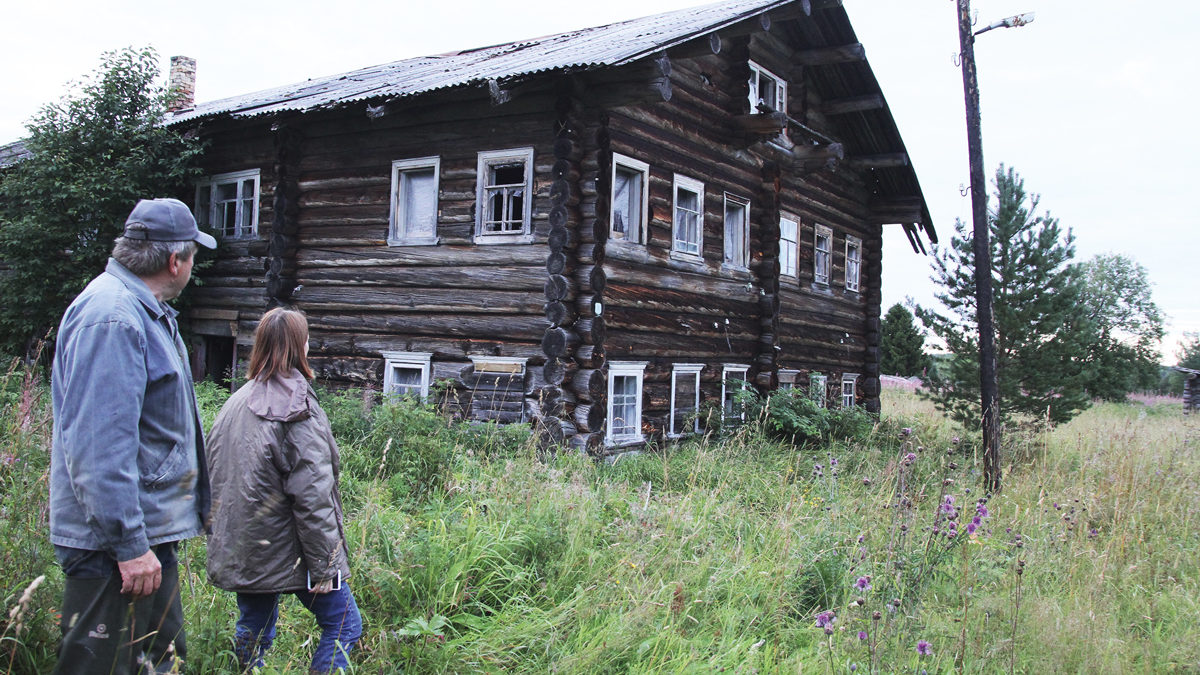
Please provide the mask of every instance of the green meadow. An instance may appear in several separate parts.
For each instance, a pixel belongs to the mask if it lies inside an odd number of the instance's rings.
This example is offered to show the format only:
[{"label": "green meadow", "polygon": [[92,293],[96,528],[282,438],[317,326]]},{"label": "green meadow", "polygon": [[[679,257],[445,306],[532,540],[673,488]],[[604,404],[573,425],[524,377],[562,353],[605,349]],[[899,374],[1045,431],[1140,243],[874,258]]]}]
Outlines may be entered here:
[{"label": "green meadow", "polygon": [[[370,406],[357,394],[323,394],[342,449],[342,489],[355,592],[366,623],[353,673],[693,673],[1200,673],[1200,417],[1184,417],[1178,404],[1098,404],[1069,423],[1047,431],[1033,424],[1005,431],[1003,492],[983,495],[975,432],[958,429],[913,393],[885,390],[882,418],[855,436],[796,445],[772,432],[770,408],[740,428],[604,463],[571,454],[541,454],[524,426],[464,425],[417,404]],[[48,391],[34,374],[13,366],[0,381],[0,628],[0,673],[44,673],[53,665],[62,581],[47,540],[47,472],[51,424]],[[232,645],[235,599],[205,582],[203,540],[185,545],[182,574],[188,623],[188,673],[235,673]],[[281,607],[280,634],[262,673],[305,672],[318,631],[309,614],[291,597]],[[204,384],[199,391],[208,425],[226,394]]]}]

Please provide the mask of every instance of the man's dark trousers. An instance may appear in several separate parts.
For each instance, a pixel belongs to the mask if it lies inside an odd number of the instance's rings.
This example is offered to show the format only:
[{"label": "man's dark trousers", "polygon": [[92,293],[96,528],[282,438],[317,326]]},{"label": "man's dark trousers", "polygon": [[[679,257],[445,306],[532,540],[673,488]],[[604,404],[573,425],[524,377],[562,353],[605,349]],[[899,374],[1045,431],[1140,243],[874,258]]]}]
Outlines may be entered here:
[{"label": "man's dark trousers", "polygon": [[55,547],[65,577],[65,584],[60,626],[63,636],[55,674],[104,675],[120,675],[170,671],[175,657],[184,659],[186,651],[175,541],[152,547],[162,566],[162,583],[156,594],[133,601],[130,596],[121,593],[122,579],[115,559],[107,553]]}]

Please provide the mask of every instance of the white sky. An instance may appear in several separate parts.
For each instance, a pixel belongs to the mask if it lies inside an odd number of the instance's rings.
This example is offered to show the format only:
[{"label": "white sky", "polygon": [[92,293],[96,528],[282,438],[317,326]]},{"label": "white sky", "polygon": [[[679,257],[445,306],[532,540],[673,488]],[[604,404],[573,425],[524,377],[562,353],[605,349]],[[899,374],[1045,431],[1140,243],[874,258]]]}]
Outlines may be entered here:
[{"label": "white sky", "polygon": [[[1172,363],[1183,331],[1200,331],[1200,305],[1196,269],[1184,263],[1200,253],[1200,227],[1185,195],[1196,173],[1200,136],[1192,126],[1200,64],[1193,38],[1200,16],[1200,2],[1168,0],[1145,7],[1123,0],[974,0],[980,26],[1016,13],[1037,12],[1033,25],[983,34],[976,45],[982,102],[984,154],[989,181],[1000,161],[1018,169],[1029,192],[1042,194],[1041,206],[1076,233],[1079,260],[1107,251],[1127,254],[1149,269],[1157,302],[1170,317],[1163,355]],[[565,3],[560,0],[459,0],[451,3],[305,0],[209,1],[203,5],[135,0],[113,3],[77,0],[15,3],[4,10],[6,28],[0,51],[0,144],[18,139],[40,106],[63,95],[66,83],[94,70],[104,50],[152,45],[163,58],[164,74],[170,55],[188,55],[198,60],[197,100],[206,101],[408,57],[512,41],[702,4],[705,0],[609,0],[591,3]],[[951,59],[958,49],[955,1],[949,0],[843,0],[903,136],[940,235],[948,242],[957,218],[970,219],[970,199],[959,193],[968,176],[961,72]],[[934,302],[928,259],[912,253],[899,227],[885,232],[883,309],[910,296],[923,305]]]}]

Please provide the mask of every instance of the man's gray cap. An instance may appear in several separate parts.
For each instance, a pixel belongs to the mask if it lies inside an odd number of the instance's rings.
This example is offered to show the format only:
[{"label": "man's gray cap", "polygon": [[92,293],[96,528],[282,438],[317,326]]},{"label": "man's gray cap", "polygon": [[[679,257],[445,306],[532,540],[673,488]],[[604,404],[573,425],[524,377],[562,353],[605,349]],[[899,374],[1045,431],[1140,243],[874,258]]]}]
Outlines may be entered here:
[{"label": "man's gray cap", "polygon": [[[183,202],[171,198],[141,199],[126,219],[124,237],[131,239],[171,242],[184,241],[194,241],[207,248],[216,249],[216,240],[211,235],[201,232],[191,211]],[[137,228],[131,231],[129,227],[133,224],[142,224],[146,229]]]}]

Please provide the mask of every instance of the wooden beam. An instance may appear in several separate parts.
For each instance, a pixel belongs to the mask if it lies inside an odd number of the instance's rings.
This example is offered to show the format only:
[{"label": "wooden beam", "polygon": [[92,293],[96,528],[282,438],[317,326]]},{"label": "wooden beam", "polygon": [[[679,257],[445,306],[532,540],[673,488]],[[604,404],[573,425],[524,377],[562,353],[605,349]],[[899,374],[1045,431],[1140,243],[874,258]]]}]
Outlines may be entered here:
[{"label": "wooden beam", "polygon": [[802,66],[816,66],[858,62],[866,60],[865,49],[861,43],[854,43],[846,45],[833,47],[805,50],[797,52],[794,59],[795,63]]},{"label": "wooden beam", "polygon": [[828,116],[882,109],[886,105],[883,96],[879,94],[871,94],[867,95],[830,100],[819,104],[818,109],[821,113]]},{"label": "wooden beam", "polygon": [[840,142],[814,145],[795,145],[791,151],[792,158],[791,169],[794,174],[801,175],[825,168],[830,168],[844,158],[844,147]]},{"label": "wooden beam", "polygon": [[734,116],[732,121],[735,129],[743,134],[755,136],[773,136],[783,132],[788,123],[787,114],[778,112],[769,113],[745,114]]},{"label": "wooden beam", "polygon": [[907,153],[886,153],[888,154],[868,155],[854,157],[847,160],[847,164],[852,168],[862,170],[868,169],[889,168],[897,168],[909,166],[909,159]]}]

